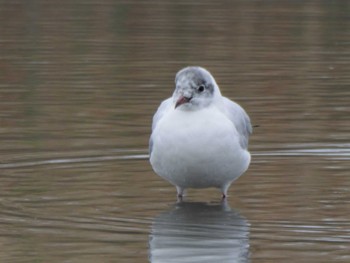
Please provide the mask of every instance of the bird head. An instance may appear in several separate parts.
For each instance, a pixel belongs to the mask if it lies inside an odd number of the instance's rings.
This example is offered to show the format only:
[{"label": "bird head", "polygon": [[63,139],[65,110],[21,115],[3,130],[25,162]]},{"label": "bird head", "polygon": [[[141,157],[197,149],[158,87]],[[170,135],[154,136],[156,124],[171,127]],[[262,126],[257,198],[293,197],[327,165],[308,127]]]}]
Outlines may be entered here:
[{"label": "bird head", "polygon": [[216,97],[221,95],[218,87],[212,75],[208,71],[203,68],[199,67],[187,67],[177,72],[175,79],[175,90],[173,94],[175,109],[186,110],[197,110],[206,107],[212,103]]}]

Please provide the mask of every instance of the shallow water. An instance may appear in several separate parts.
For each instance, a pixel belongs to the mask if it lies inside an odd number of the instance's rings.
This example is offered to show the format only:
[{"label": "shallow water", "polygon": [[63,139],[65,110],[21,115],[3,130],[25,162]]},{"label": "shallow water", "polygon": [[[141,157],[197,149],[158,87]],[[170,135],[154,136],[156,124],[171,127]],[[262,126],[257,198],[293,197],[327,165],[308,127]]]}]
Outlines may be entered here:
[{"label": "shallow water", "polygon": [[[303,262],[350,262],[350,107],[350,46],[349,21],[350,6],[347,1],[235,1],[228,2],[195,1],[91,1],[82,2],[0,1],[0,141],[0,262]],[[186,65],[199,65],[207,68],[213,73],[224,95],[240,103],[247,111],[256,127],[250,141],[252,160],[249,170],[230,187],[228,202],[221,203],[219,190],[190,190],[184,203],[177,203],[175,188],[154,174],[148,162],[147,148],[152,116],[161,100],[171,96],[175,72]]]}]

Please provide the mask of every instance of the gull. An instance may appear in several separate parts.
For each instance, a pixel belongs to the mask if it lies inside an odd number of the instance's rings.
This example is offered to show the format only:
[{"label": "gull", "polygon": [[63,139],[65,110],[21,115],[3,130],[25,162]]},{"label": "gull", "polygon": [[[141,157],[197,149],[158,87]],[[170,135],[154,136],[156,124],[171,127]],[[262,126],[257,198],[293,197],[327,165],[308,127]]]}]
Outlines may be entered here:
[{"label": "gull", "polygon": [[153,118],[152,131],[149,142],[150,160],[151,165],[156,174],[168,181],[176,187],[178,197],[182,198],[185,190],[189,188],[205,188],[214,187],[220,189],[224,200],[227,196],[227,192],[232,182],[242,175],[248,168],[251,158],[248,148],[248,141],[252,131],[252,127],[249,116],[240,105],[221,95],[220,90],[213,76],[206,69],[196,66],[192,66],[181,69],[175,76],[175,90],[172,96],[161,103]]}]

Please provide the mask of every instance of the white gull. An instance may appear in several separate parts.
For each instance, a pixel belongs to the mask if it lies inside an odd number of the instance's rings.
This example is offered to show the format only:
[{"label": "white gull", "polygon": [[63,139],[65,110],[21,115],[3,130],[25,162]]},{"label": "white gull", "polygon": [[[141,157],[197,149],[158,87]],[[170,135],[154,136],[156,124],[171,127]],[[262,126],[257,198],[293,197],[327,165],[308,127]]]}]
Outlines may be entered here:
[{"label": "white gull", "polygon": [[246,171],[250,163],[251,157],[248,151],[248,145],[249,135],[253,132],[249,117],[241,106],[227,98],[222,96],[214,78],[206,69],[199,67],[187,67],[177,72],[175,80],[175,90],[171,98],[164,100],[153,117],[152,132],[150,139],[150,163],[157,174],[168,181],[176,187],[178,196],[182,198],[185,188],[200,188],[215,187],[220,189],[224,199],[227,195],[227,191],[231,183]]}]

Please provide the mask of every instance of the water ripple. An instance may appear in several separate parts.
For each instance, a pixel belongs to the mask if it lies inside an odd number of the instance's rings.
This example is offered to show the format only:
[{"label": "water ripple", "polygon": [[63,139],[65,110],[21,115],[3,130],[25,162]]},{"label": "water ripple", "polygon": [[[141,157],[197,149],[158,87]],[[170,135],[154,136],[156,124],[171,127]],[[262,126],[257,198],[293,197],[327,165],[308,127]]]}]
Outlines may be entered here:
[{"label": "water ripple", "polygon": [[73,164],[77,163],[96,162],[101,162],[119,160],[124,160],[143,159],[147,159],[149,155],[145,154],[129,154],[131,155],[111,156],[101,156],[89,157],[73,158],[51,159],[46,160],[30,161],[25,161],[21,162],[11,163],[0,164],[0,169],[14,168],[18,168],[36,166],[48,165],[57,164]]},{"label": "water ripple", "polygon": [[[41,159],[33,161],[30,160],[6,163],[0,164],[0,169],[4,169],[28,167],[49,165],[72,164],[94,162],[102,162],[120,160],[145,160],[149,158],[146,149],[133,149],[125,151],[119,150],[114,150],[114,152],[121,153],[125,153],[122,155],[105,155],[81,157],[63,158]],[[293,145],[289,145],[284,148],[280,149],[266,150],[268,151],[261,150],[253,151],[251,156],[272,156],[285,157],[308,156],[316,156],[333,157],[333,159],[344,160],[350,160],[350,147],[344,144],[338,145],[333,144],[331,145],[324,145],[330,148],[318,148],[318,146],[314,146],[314,148],[294,148]],[[41,153],[42,156],[46,155],[45,153]],[[139,154],[135,154],[135,152],[139,152]]]}]

